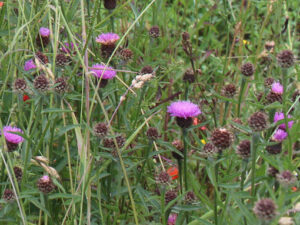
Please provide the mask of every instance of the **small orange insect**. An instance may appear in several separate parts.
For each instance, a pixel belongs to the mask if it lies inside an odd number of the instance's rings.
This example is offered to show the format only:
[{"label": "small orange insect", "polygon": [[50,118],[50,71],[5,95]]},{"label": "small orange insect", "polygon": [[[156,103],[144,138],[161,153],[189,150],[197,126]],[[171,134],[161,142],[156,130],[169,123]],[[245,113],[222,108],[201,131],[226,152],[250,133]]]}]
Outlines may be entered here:
[{"label": "small orange insect", "polygon": [[178,168],[176,167],[170,167],[167,171],[167,172],[172,179],[173,180],[177,179],[178,177]]}]

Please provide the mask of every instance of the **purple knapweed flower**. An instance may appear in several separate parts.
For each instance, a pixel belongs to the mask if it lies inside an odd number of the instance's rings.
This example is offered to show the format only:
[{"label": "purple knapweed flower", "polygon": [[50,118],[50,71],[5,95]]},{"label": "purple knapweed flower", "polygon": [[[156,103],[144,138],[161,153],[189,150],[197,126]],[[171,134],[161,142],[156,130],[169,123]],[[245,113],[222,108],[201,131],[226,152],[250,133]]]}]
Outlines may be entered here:
[{"label": "purple knapweed flower", "polygon": [[167,225],[175,225],[176,224],[177,214],[173,213],[171,213],[168,218]]},{"label": "purple knapweed flower", "polygon": [[286,139],[288,134],[282,129],[278,129],[273,136],[273,138],[275,141],[280,142]]},{"label": "purple knapweed flower", "polygon": [[[8,126],[4,126],[3,129],[4,136],[6,140],[7,141],[14,144],[18,144],[24,141],[24,138],[23,137],[19,135],[14,133],[14,132],[23,133],[23,132],[20,128]],[[1,135],[1,131],[0,133]]]},{"label": "purple knapweed flower", "polygon": [[93,75],[99,78],[104,79],[111,79],[115,77],[116,75],[116,71],[111,67],[99,64],[94,64],[91,69]]},{"label": "purple knapweed flower", "polygon": [[278,94],[283,94],[283,86],[278,82],[274,82],[272,85],[272,92]]},{"label": "purple knapweed flower", "polygon": [[[275,123],[281,120],[284,120],[284,113],[280,112],[276,112],[274,116],[274,121]],[[286,129],[286,125],[283,123],[279,125],[279,128],[284,130]],[[294,121],[289,121],[288,124],[288,128],[291,128],[293,124]],[[289,118],[291,118],[291,115],[286,116]]]},{"label": "purple knapweed flower", "polygon": [[[65,42],[60,49],[63,53],[70,54],[74,49],[74,45],[71,41],[71,43]],[[79,45],[77,44],[76,44],[77,46]]]},{"label": "purple knapweed flower", "polygon": [[48,28],[42,27],[39,29],[39,34],[43,37],[48,37],[50,34],[50,30]]},{"label": "purple knapweed flower", "polygon": [[188,101],[176,101],[178,102],[173,102],[169,107],[168,105],[168,110],[167,110],[171,115],[176,117],[188,119],[186,118],[190,117],[194,117],[199,115],[200,113],[201,115],[201,111],[197,105],[192,103]]},{"label": "purple knapweed flower", "polygon": [[35,63],[34,63],[33,59],[29,59],[31,60],[27,60],[24,65],[24,70],[27,71],[32,70],[30,69],[35,69],[36,67]]},{"label": "purple knapweed flower", "polygon": [[97,42],[104,45],[111,45],[116,44],[114,43],[120,39],[120,38],[118,34],[112,33],[103,33],[96,38],[96,42]]}]

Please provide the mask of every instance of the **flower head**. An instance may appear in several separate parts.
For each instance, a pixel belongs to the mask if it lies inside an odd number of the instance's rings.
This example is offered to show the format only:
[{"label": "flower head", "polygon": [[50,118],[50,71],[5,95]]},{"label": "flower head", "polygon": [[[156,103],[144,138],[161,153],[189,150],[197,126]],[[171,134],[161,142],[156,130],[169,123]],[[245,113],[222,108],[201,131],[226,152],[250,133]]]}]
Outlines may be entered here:
[{"label": "flower head", "polygon": [[64,44],[60,49],[62,52],[67,54],[68,52],[70,54],[74,49],[74,45],[71,41],[70,43],[66,42]]},{"label": "flower head", "polygon": [[171,213],[168,218],[168,220],[167,225],[175,225],[176,224],[177,214],[173,213]]},{"label": "flower head", "polygon": [[255,215],[260,219],[266,221],[272,220],[275,217],[277,213],[276,211],[277,207],[272,199],[266,198],[265,198],[256,202],[254,207],[253,210]]},{"label": "flower head", "polygon": [[288,136],[287,132],[286,132],[282,129],[278,129],[273,136],[273,139],[276,141],[280,142],[287,138],[287,134]]},{"label": "flower head", "polygon": [[96,42],[97,42],[103,45],[112,45],[116,43],[120,38],[118,34],[112,33],[104,33],[100,35],[96,38]]},{"label": "flower head", "polygon": [[282,186],[287,187],[291,186],[297,182],[297,178],[295,177],[293,173],[287,170],[285,171],[284,171],[280,173],[276,174],[276,177],[279,182]]},{"label": "flower head", "polygon": [[283,86],[278,82],[274,82],[272,85],[272,92],[278,94],[283,94]]},{"label": "flower head", "polygon": [[173,102],[169,107],[168,105],[168,110],[167,110],[171,115],[172,116],[183,118],[194,117],[199,115],[200,113],[201,115],[201,111],[197,105],[192,103],[188,101],[176,101],[178,102]]},{"label": "flower head", "polygon": [[27,71],[32,70],[30,69],[35,69],[36,67],[35,63],[34,63],[33,59],[29,59],[31,60],[27,60],[24,65],[24,70]]},{"label": "flower head", "polygon": [[277,61],[279,66],[283,68],[288,68],[292,66],[295,62],[295,60],[293,52],[289,50],[285,50],[281,51],[281,52],[277,54]]},{"label": "flower head", "polygon": [[[19,135],[14,133],[14,132],[23,133],[23,132],[20,128],[8,126],[4,126],[3,129],[4,136],[6,140],[7,141],[14,144],[18,144],[24,141],[24,138],[23,137]],[[1,131],[0,133],[1,135]]]},{"label": "flower head", "polygon": [[[276,112],[274,118],[274,122],[277,122],[284,119],[284,113],[280,112]],[[284,129],[284,130],[286,129],[286,125],[284,124],[280,124],[279,127],[280,129]],[[291,128],[292,126],[294,121],[289,121],[288,123],[288,127]],[[291,115],[286,116],[289,118],[291,118]]]},{"label": "flower head", "polygon": [[99,78],[104,79],[111,79],[116,76],[116,71],[111,67],[106,66],[104,65],[98,64],[94,64],[91,70],[93,73],[93,75]]},{"label": "flower head", "polygon": [[50,34],[50,30],[48,28],[42,27],[39,29],[39,34],[44,37],[48,37]]}]

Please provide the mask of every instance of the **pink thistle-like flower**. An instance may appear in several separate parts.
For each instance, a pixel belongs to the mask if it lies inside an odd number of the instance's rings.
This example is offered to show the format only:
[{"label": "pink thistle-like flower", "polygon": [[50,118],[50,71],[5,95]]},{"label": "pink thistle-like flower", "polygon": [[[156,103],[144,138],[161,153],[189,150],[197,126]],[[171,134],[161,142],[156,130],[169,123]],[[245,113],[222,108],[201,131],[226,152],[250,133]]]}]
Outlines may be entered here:
[{"label": "pink thistle-like flower", "polygon": [[168,218],[167,225],[175,225],[176,224],[177,214],[173,213],[171,213]]},{"label": "pink thistle-like flower", "polygon": [[42,27],[39,29],[39,34],[43,37],[49,37],[50,33],[50,30],[48,28]]},{"label": "pink thistle-like flower", "polygon": [[[66,42],[65,42],[60,49],[62,52],[68,54],[72,53],[73,50],[74,52],[74,45],[71,41],[70,43]],[[77,44],[76,44],[77,46],[79,45]]]},{"label": "pink thistle-like flower", "polygon": [[112,33],[103,33],[96,38],[96,42],[97,42],[104,45],[111,45],[116,44],[114,43],[120,39],[120,38],[118,34]]},{"label": "pink thistle-like flower", "polygon": [[94,64],[92,68],[91,69],[93,75],[99,78],[106,79],[111,79],[115,77],[116,75],[116,71],[111,67],[106,66],[104,65],[98,64]]},{"label": "pink thistle-like flower", "polygon": [[186,119],[190,117],[195,117],[202,113],[198,106],[188,101],[176,101],[178,102],[174,102],[169,106],[168,107],[167,111],[173,116]]},{"label": "pink thistle-like flower", "polygon": [[27,60],[24,65],[24,70],[27,71],[32,70],[30,69],[35,69],[36,67],[35,63],[34,63],[33,59],[29,59],[31,60]]},{"label": "pink thistle-like flower", "polygon": [[[280,112],[276,112],[274,116],[274,122],[277,122],[281,120],[284,120],[284,113]],[[284,130],[286,129],[286,125],[283,123],[279,125],[279,128]],[[289,121],[288,124],[288,128],[291,128],[294,122],[295,121]],[[286,116],[289,118],[291,118],[291,115]]]},{"label": "pink thistle-like flower", "polygon": [[288,136],[287,132],[286,132],[282,129],[278,129],[273,136],[273,139],[278,142],[280,142],[287,138],[287,134]]},{"label": "pink thistle-like flower", "polygon": [[[20,128],[8,126],[4,126],[3,129],[4,136],[6,140],[7,141],[14,144],[18,144],[24,141],[24,138],[23,137],[19,135],[14,133],[15,132],[23,133],[23,132]],[[0,133],[1,135],[1,131]]]},{"label": "pink thistle-like flower", "polygon": [[283,94],[283,86],[278,82],[274,82],[272,85],[272,92],[278,94]]}]

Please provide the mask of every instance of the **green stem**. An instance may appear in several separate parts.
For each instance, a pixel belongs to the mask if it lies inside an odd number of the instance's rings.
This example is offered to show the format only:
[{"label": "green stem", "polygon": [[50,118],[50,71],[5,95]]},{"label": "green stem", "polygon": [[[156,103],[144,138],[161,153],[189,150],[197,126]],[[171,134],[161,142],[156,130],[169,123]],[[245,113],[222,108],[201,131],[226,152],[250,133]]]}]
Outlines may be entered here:
[{"label": "green stem", "polygon": [[183,191],[183,183],[182,168],[182,160],[180,159],[176,160],[178,161],[179,175],[180,188],[180,192],[182,195]]},{"label": "green stem", "polygon": [[254,201],[255,191],[255,174],[256,158],[256,154],[259,138],[259,133],[255,132],[253,132],[252,135],[251,149],[252,159],[252,164],[251,171],[252,169],[251,184],[251,194],[253,198],[252,201]]},{"label": "green stem", "polygon": [[163,184],[161,194],[161,210],[162,224],[166,224],[165,208],[165,187]]},{"label": "green stem", "polygon": [[226,100],[224,113],[223,117],[223,121],[222,125],[224,126],[226,124],[227,118],[226,118],[228,111],[229,105],[229,101],[227,101]]},{"label": "green stem", "polygon": [[287,69],[283,69],[282,74],[283,92],[282,101],[283,107],[284,119],[286,130],[286,131],[288,135],[287,140],[288,138],[288,158],[291,162],[292,160],[292,142],[289,130],[288,123],[288,113],[286,97],[287,95],[287,85],[288,73]]},{"label": "green stem", "polygon": [[215,185],[214,202],[214,215],[215,225],[218,225],[218,200],[217,202],[218,196],[218,174],[219,166],[219,162],[218,162],[221,157],[221,152],[218,153],[217,161],[215,165],[215,181],[216,181]]},{"label": "green stem", "polygon": [[242,164],[242,172],[241,179],[240,188],[242,192],[244,189],[244,184],[246,172],[247,169],[248,159],[243,159]]},{"label": "green stem", "polygon": [[[242,164],[242,172],[241,179],[240,188],[242,192],[244,189],[244,185],[245,177],[247,169],[248,159],[243,159]],[[244,224],[245,225],[247,225],[247,222],[245,216],[243,216]]]},{"label": "green stem", "polygon": [[243,97],[244,93],[246,84],[246,80],[245,77],[242,77],[241,86],[239,97],[238,102],[238,109],[237,116],[239,119],[240,115],[241,104]]},{"label": "green stem", "polygon": [[187,136],[187,132],[186,128],[183,128],[182,131],[183,135],[184,151],[184,177],[185,187],[185,191],[189,190],[188,189],[188,185],[187,172],[187,144],[186,140]]}]

